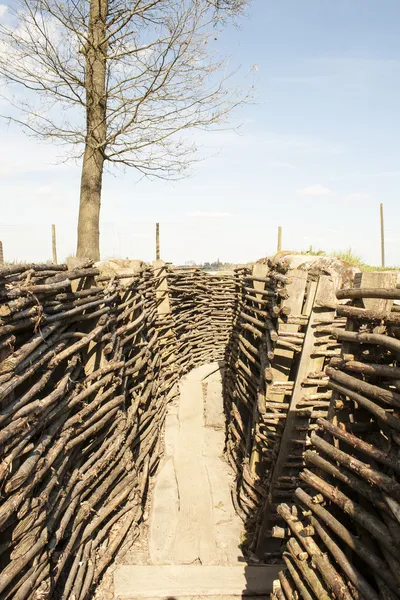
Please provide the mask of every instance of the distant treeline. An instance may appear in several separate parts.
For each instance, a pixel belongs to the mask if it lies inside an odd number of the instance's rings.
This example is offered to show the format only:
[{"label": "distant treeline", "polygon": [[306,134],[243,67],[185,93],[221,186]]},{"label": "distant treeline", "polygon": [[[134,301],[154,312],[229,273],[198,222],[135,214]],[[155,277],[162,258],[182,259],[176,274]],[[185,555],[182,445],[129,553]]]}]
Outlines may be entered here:
[{"label": "distant treeline", "polygon": [[185,266],[195,266],[203,269],[207,271],[219,271],[232,270],[236,266],[232,263],[226,262],[222,262],[218,259],[213,262],[206,262],[203,264],[197,264],[194,260],[186,261]]}]

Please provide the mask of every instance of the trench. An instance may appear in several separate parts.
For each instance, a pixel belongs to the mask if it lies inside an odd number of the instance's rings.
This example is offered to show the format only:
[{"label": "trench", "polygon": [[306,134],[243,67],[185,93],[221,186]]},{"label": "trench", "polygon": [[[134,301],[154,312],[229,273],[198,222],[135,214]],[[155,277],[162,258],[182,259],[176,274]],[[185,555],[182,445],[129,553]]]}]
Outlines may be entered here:
[{"label": "trench", "polygon": [[360,277],[347,267],[322,260],[304,265],[279,258],[211,276],[197,268],[175,268],[159,261],[150,266],[137,261],[96,265],[15,265],[0,269],[0,485],[0,597],[6,599],[168,598],[255,596],[283,600],[298,598],[399,598],[398,564],[400,511],[398,391],[398,292],[396,273],[367,273]]}]

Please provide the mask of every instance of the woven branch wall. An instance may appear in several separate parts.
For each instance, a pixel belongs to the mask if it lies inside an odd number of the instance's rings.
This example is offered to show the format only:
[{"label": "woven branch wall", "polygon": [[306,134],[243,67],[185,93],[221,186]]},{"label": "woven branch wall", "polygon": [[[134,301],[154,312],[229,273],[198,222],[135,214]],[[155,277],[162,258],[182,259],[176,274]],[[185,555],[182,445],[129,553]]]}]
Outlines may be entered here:
[{"label": "woven branch wall", "polygon": [[329,276],[324,267],[312,270],[291,268],[289,263],[268,261],[264,264],[256,264],[253,269],[238,269],[235,274],[236,290],[232,332],[226,351],[226,367],[224,371],[224,396],[227,419],[227,457],[236,474],[236,487],[233,498],[237,511],[245,523],[246,538],[243,549],[250,559],[255,552],[260,559],[275,560],[281,557],[280,544],[271,538],[271,531],[279,517],[275,509],[282,500],[291,498],[299,480],[299,472],[304,464],[303,455],[310,433],[316,426],[316,419],[327,415],[331,395],[324,369],[331,358],[340,352],[338,340],[322,329],[334,325],[341,328],[346,320],[335,315],[336,300],[335,292],[341,281],[341,276],[334,269]]},{"label": "woven branch wall", "polygon": [[150,474],[155,472],[162,450],[160,434],[169,401],[177,395],[179,378],[197,366],[217,360],[223,368],[224,400],[227,421],[226,456],[237,474],[233,500],[246,525],[249,555],[286,562],[274,593],[277,598],[399,598],[398,542],[400,530],[398,389],[399,317],[392,298],[400,298],[394,275],[376,285],[375,291],[339,291],[339,299],[354,303],[338,307],[334,291],[341,286],[341,279],[268,263],[226,275],[209,275],[200,270],[144,265],[134,274],[104,274],[91,265],[71,271],[66,266],[24,265],[0,269],[0,531],[0,598],[88,598],[127,534],[141,521]]},{"label": "woven branch wall", "polygon": [[[223,357],[230,324],[222,295],[234,286],[228,277],[207,278],[202,272],[177,271],[161,266],[156,269],[145,266],[135,275],[104,275],[92,266],[68,271],[66,266],[26,265],[0,269],[0,451],[1,500],[0,505],[0,597],[18,600],[33,597],[85,599],[92,596],[93,589],[129,530],[141,519],[150,474],[155,471],[162,450],[160,433],[169,401],[176,395],[179,377],[195,366]],[[165,288],[166,281],[171,285],[170,293]]]},{"label": "woven branch wall", "polygon": [[347,303],[338,307],[338,315],[347,318],[346,329],[326,328],[326,332],[343,342],[340,357],[334,357],[325,372],[332,395],[328,418],[317,418],[316,428],[311,434],[308,447],[303,455],[305,467],[299,474],[299,483],[292,502],[281,504],[277,509],[281,521],[273,530],[274,537],[281,538],[285,568],[280,574],[271,598],[282,600],[295,598],[352,600],[356,598],[394,600],[400,598],[400,412],[399,378],[400,336],[399,306],[392,301],[400,299],[400,291],[397,287],[397,273],[366,273],[354,288],[338,290],[337,297]]}]

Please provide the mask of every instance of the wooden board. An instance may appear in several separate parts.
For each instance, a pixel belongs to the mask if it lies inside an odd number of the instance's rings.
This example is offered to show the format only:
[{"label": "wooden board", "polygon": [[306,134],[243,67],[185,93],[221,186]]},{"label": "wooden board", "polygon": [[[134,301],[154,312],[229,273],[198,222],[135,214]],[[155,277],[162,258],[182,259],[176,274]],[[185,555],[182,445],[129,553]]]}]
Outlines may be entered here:
[{"label": "wooden board", "polygon": [[225,417],[223,409],[222,392],[222,383],[220,379],[219,380],[214,378],[208,382],[205,395],[205,426],[210,428],[221,429],[225,429]]},{"label": "wooden board", "polygon": [[[386,288],[384,289],[396,288],[398,276],[396,272],[382,271],[376,271],[372,272],[364,272],[358,275],[355,281],[354,287],[373,288]],[[365,298],[362,301],[366,309],[385,312],[390,312],[393,305],[393,300],[370,298],[371,299]]]},{"label": "wooden board", "polygon": [[[269,273],[269,268],[266,264],[256,263],[253,268],[252,275],[256,277],[262,278],[266,278]],[[253,285],[254,289],[263,290],[265,289],[265,283],[256,281],[253,281]],[[260,294],[256,294],[256,298],[262,300],[264,297]]]},{"label": "wooden board", "polygon": [[220,396],[214,400],[222,412],[222,390],[220,384],[220,374],[214,365],[206,365],[195,370],[180,381],[181,394],[179,405],[171,405],[166,419],[165,434],[166,453],[156,478],[150,514],[149,541],[150,557],[153,564],[236,564],[243,558],[239,547],[243,524],[233,507],[230,491],[233,483],[233,475],[229,465],[222,459],[225,442],[225,430],[205,427],[202,383],[206,377],[210,387],[216,381]]},{"label": "wooden board", "polygon": [[154,269],[154,273],[155,277],[160,277],[160,280],[157,285],[156,290],[156,298],[158,302],[157,309],[159,314],[162,315],[168,314],[171,312],[169,299],[167,277],[166,279],[167,272],[166,263],[161,260],[157,260],[152,263]]},{"label": "wooden board", "polygon": [[172,560],[171,548],[174,543],[179,510],[179,496],[175,473],[174,461],[172,457],[166,457],[163,460],[158,471],[152,498],[149,529],[149,549],[150,559],[153,564],[170,564]]},{"label": "wooden board", "polygon": [[[323,299],[331,296],[332,287],[337,285],[337,280],[333,281],[331,277],[321,276],[318,282],[313,281],[309,282],[307,298],[302,313],[309,317],[292,396],[283,434],[280,443],[279,452],[274,467],[269,489],[268,498],[265,508],[262,525],[259,536],[257,550],[258,555],[262,555],[267,548],[275,545],[276,541],[267,536],[272,524],[271,519],[273,515],[272,506],[275,500],[274,493],[278,480],[285,472],[287,462],[293,448],[292,440],[300,437],[296,432],[297,416],[297,406],[305,394],[311,394],[317,391],[317,387],[311,387],[303,388],[303,382],[311,372],[318,372],[322,370],[324,363],[324,356],[313,356],[317,339],[315,325],[321,318],[332,319],[335,313],[335,307],[322,308],[321,304]],[[319,298],[318,304],[314,301]]]},{"label": "wooden board", "polygon": [[188,565],[166,566],[117,566],[114,575],[114,597],[123,600],[138,598],[176,598],[184,596],[231,596],[268,595],[272,590],[272,584],[278,573],[282,569],[282,565],[264,566],[249,566],[245,564],[240,566],[196,566]]},{"label": "wooden board", "polygon": [[175,407],[170,406],[165,420],[165,429],[164,452],[165,456],[169,457],[174,455],[177,442],[179,435],[179,421],[177,411],[173,410]]},{"label": "wooden board", "polygon": [[179,422],[180,426],[174,459],[176,476],[179,492],[180,507],[175,538],[172,550],[173,563],[178,564],[192,564],[197,561],[203,564],[210,564],[215,560],[217,551],[214,539],[211,492],[202,454],[204,414],[201,381],[202,372],[192,372],[185,379],[181,387],[181,393],[179,409]]}]

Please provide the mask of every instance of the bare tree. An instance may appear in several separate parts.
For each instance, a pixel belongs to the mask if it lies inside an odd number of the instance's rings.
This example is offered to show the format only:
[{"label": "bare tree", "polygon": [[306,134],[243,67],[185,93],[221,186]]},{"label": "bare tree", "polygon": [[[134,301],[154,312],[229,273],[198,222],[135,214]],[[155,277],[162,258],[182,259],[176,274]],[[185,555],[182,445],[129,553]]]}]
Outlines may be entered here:
[{"label": "bare tree", "polygon": [[11,110],[6,117],[20,124],[29,132],[43,138],[58,140],[67,145],[69,155],[83,156],[80,197],[77,257],[99,259],[99,221],[103,170],[106,162],[132,167],[144,175],[170,178],[182,173],[194,158],[195,146],[185,132],[194,128],[207,128],[221,122],[244,97],[231,83],[225,57],[219,57],[213,49],[216,26],[241,11],[248,0],[14,0],[0,27],[0,74],[11,87]]}]

